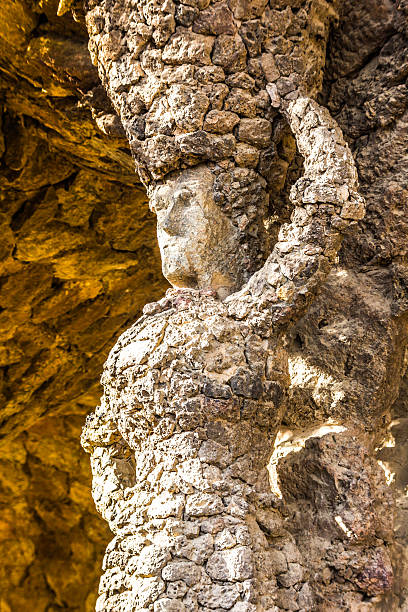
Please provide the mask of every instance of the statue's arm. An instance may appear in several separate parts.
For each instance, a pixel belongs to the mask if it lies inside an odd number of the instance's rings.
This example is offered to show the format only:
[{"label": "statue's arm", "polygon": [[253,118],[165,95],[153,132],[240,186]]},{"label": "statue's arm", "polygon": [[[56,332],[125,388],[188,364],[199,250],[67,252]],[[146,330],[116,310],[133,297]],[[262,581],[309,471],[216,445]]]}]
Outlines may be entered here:
[{"label": "statue's arm", "polygon": [[232,316],[241,319],[247,319],[257,327],[278,327],[300,318],[335,262],[342,238],[349,225],[364,216],[364,201],[357,191],[358,185],[357,173],[351,151],[345,142],[341,130],[328,111],[310,98],[301,96],[296,100],[285,104],[282,110],[288,121],[296,140],[298,149],[304,159],[304,174],[292,187],[290,198],[294,206],[290,224],[282,225],[277,242],[263,267],[256,273],[240,291],[228,297],[226,301]]},{"label": "statue's arm", "polygon": [[85,451],[89,453],[93,478],[92,483],[92,492],[96,507],[104,519],[108,521],[112,529],[115,530],[115,525],[120,514],[119,509],[124,493],[124,488],[134,485],[134,460],[129,448],[118,429],[116,421],[103,397],[100,405],[86,419],[81,438],[81,443]]}]

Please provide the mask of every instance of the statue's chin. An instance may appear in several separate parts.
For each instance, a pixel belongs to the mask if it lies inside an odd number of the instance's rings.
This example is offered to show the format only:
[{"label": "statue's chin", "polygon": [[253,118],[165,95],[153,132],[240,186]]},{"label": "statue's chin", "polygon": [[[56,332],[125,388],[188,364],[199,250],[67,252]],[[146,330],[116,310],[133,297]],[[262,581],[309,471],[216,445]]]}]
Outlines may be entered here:
[{"label": "statue's chin", "polygon": [[178,287],[198,288],[197,276],[183,250],[180,250],[180,246],[167,245],[160,245],[160,247],[162,258],[162,271],[164,276],[173,286]]},{"label": "statue's chin", "polygon": [[211,289],[215,291],[220,299],[223,299],[236,290],[236,276],[233,269],[227,270],[219,270],[219,262],[216,256],[216,245],[209,245],[206,257],[201,256],[200,245],[197,241],[193,244],[189,241],[180,237],[163,239],[163,234],[159,236],[159,242],[162,259],[162,270],[164,277],[176,288]]}]

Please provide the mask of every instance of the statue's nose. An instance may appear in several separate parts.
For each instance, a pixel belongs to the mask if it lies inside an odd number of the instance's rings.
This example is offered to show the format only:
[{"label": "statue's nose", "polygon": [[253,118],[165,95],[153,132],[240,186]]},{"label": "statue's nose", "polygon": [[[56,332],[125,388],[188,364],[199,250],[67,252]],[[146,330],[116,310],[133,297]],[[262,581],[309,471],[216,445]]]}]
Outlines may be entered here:
[{"label": "statue's nose", "polygon": [[171,203],[163,214],[160,220],[160,225],[163,230],[170,235],[177,236],[184,235],[186,227],[185,212],[187,201],[185,192],[181,192],[175,195]]},{"label": "statue's nose", "polygon": [[172,203],[170,207],[168,208],[160,221],[160,225],[163,230],[170,235],[182,235],[184,223],[182,217],[182,210],[176,203]]}]

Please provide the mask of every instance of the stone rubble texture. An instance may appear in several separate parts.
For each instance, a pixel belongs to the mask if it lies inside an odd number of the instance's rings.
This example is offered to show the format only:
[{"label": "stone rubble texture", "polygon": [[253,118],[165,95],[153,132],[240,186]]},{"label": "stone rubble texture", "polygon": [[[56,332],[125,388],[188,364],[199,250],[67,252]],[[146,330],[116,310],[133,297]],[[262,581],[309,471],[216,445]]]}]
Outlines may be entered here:
[{"label": "stone rubble texture", "polygon": [[100,565],[110,533],[95,511],[90,491],[91,479],[88,461],[80,446],[79,439],[85,415],[95,406],[100,395],[98,380],[102,365],[118,335],[138,317],[146,300],[158,299],[168,286],[161,276],[153,215],[148,210],[146,195],[135,172],[130,152],[122,127],[103,90],[88,53],[86,26],[73,20],[71,13],[57,17],[58,1],[26,2],[3,0],[0,9],[0,230],[0,552],[0,611],[7,612],[66,610],[90,612],[94,609]]},{"label": "stone rubble texture", "polygon": [[[121,336],[104,366],[102,403],[86,422],[81,443],[91,455],[94,502],[115,535],[106,551],[96,610],[253,610],[366,610],[395,605],[391,553],[396,545],[392,519],[395,503],[374,451],[385,435],[384,400],[375,396],[379,382],[385,398],[393,388],[382,375],[392,354],[394,375],[402,379],[404,345],[394,347],[398,325],[389,318],[377,375],[359,395],[355,380],[335,383],[332,375],[309,384],[315,392],[321,383],[333,397],[326,419],[316,410],[304,415],[302,388],[312,372],[296,360],[296,343],[302,344],[301,319],[338,260],[342,239],[364,219],[365,207],[352,154],[335,119],[315,99],[320,92],[329,30],[337,16],[333,3],[312,1],[285,8],[276,3],[205,2],[134,4],[105,0],[86,3],[92,57],[129,139],[136,164],[156,214],[164,274],[175,287],[164,299],[145,308],[143,317]],[[277,121],[290,130],[290,162],[301,156],[289,195],[290,223],[282,224],[274,242],[264,236],[267,214],[274,214],[273,180],[268,194],[267,154],[274,173]],[[372,307],[371,328],[380,316],[380,328],[374,335],[377,347],[384,336],[385,306],[378,296]],[[237,142],[259,151],[248,165],[236,162]],[[242,175],[261,187],[258,199],[244,200]],[[230,190],[218,198],[218,184],[231,174]],[[359,400],[366,402],[372,390],[370,411],[358,410]],[[270,469],[277,488],[274,496],[266,469],[272,455]],[[214,100],[207,83],[221,84]],[[294,337],[288,348],[285,338],[288,330]],[[338,268],[332,274],[348,276]]]},{"label": "stone rubble texture", "polygon": [[[272,214],[279,212],[270,195],[281,192],[292,167],[294,171],[299,162],[292,136],[281,114],[270,104],[267,84],[287,101],[296,98],[299,88],[308,96],[315,96],[321,86],[329,28],[336,14],[332,4],[323,0],[308,2],[300,10],[270,2],[192,2],[188,5],[174,1],[142,2],[102,0],[86,3],[86,21],[90,37],[89,48],[100,77],[126,131],[139,174],[147,189],[153,209],[187,208],[188,183],[192,181],[190,167],[205,163],[205,170],[195,169],[197,182],[191,185],[192,197],[207,201],[207,220],[219,216],[219,222],[214,222],[228,238],[220,243],[215,235],[214,242],[205,239],[208,231],[205,219],[196,219],[188,225],[195,228],[194,238],[179,211],[177,227],[169,233],[184,237],[182,261],[171,238],[164,236],[166,219],[158,215],[158,237],[164,262],[163,273],[173,285],[197,288],[215,288],[222,297],[239,288],[264,261],[270,249],[271,241],[263,227],[269,202]],[[195,255],[196,235],[204,235],[205,257]],[[275,150],[281,144],[283,151],[282,159],[276,159]],[[173,265],[166,265],[166,261],[177,260]],[[214,204],[222,210],[216,214]]]},{"label": "stone rubble texture", "polygon": [[[0,610],[92,610],[100,555],[109,536],[91,508],[86,461],[77,444],[82,416],[97,401],[96,379],[112,339],[136,319],[142,304],[163,294],[165,283],[159,279],[151,216],[142,208],[145,199],[133,170],[122,122],[158,220],[165,275],[178,286],[215,288],[220,297],[247,286],[223,304],[210,292],[172,291],[124,335],[106,364],[104,399],[84,432],[84,443],[93,454],[95,499],[116,536],[106,551],[99,603],[102,609],[211,610],[317,610],[404,610],[408,603],[406,510],[406,386],[405,373],[407,135],[406,126],[406,1],[332,2],[244,2],[134,3],[103,6],[97,32],[90,29],[91,53],[121,121],[106,98],[86,53],[86,35],[80,5],[67,1],[4,1],[0,28],[1,86],[4,97],[1,182],[4,193],[2,263],[4,362],[3,374],[7,411],[2,412],[1,525],[2,559]],[[290,192],[291,185],[308,172],[287,103],[299,96],[320,101],[308,103],[336,140],[335,124],[321,107],[328,107],[350,146],[368,210],[357,223],[334,210],[352,202],[344,192],[326,208],[302,201],[310,184]],[[165,372],[171,383],[144,376],[151,353],[152,371]],[[264,469],[270,454],[274,496],[268,488]],[[321,177],[328,186],[328,168],[321,167],[311,180]],[[216,351],[211,372],[206,372],[208,352]],[[199,235],[184,220],[192,212]],[[101,7],[87,6],[88,23]],[[382,468],[396,474],[388,486]],[[182,244],[190,258],[176,260]],[[305,252],[308,241],[325,249]],[[49,302],[40,321],[35,309]],[[174,410],[168,419],[156,407]],[[169,223],[179,228],[169,240]],[[267,261],[262,273],[249,277]],[[201,348],[201,333],[210,343]],[[356,189],[353,175],[346,182]]]}]

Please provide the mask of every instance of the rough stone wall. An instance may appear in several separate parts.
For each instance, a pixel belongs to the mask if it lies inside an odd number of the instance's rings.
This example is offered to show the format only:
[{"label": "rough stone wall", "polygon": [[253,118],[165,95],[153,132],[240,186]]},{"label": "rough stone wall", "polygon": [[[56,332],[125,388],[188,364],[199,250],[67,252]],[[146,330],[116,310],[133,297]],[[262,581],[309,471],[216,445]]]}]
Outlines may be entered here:
[{"label": "rough stone wall", "polygon": [[57,2],[4,2],[0,5],[0,92],[1,106],[0,153],[0,480],[0,609],[5,612],[60,610],[92,611],[96,597],[99,569],[109,534],[92,505],[89,464],[79,444],[80,432],[86,413],[95,406],[100,394],[98,381],[104,359],[118,335],[137,317],[146,300],[161,296],[167,285],[161,276],[154,226],[120,123],[105,95],[88,54],[86,28],[73,20],[71,14],[57,17]]},{"label": "rough stone wall", "polygon": [[[345,2],[342,26],[333,32],[324,87],[324,99],[340,125],[353,151],[359,175],[360,191],[367,201],[366,216],[345,239],[339,254],[339,262],[308,314],[293,331],[289,365],[292,378],[292,394],[276,456],[287,455],[287,462],[280,472],[283,496],[287,490],[289,506],[298,514],[289,523],[301,549],[305,549],[313,567],[321,609],[333,609],[333,593],[343,590],[346,597],[353,581],[349,571],[350,560],[341,553],[342,567],[321,552],[337,540],[335,529],[327,531],[326,519],[322,536],[322,519],[312,509],[318,495],[324,519],[328,518],[327,507],[344,494],[337,484],[330,494],[334,481],[327,469],[327,448],[313,440],[305,444],[305,437],[317,435],[312,424],[317,420],[324,427],[344,422],[345,417],[362,422],[378,452],[390,486],[397,498],[394,531],[397,540],[388,547],[393,564],[394,578],[393,594],[379,602],[374,596],[361,599],[360,609],[404,610],[406,606],[406,535],[404,531],[404,497],[405,445],[403,441],[405,384],[400,387],[406,367],[406,250],[407,164],[406,31],[406,9],[404,4],[378,1],[367,4]],[[322,477],[312,496],[304,490],[295,501],[291,485],[293,470],[291,464],[300,464],[303,459],[294,458],[297,450]],[[309,520],[311,537],[304,537],[304,523]],[[386,528],[387,511],[381,514]],[[354,507],[352,515],[359,516]]]},{"label": "rough stone wall", "polygon": [[[287,119],[304,160],[304,175],[293,185],[290,198],[295,207],[289,224],[282,227],[270,257],[239,293],[230,295],[223,303],[196,292],[181,293],[148,308],[146,313],[112,350],[103,378],[105,393],[101,404],[84,428],[83,445],[92,455],[94,500],[116,535],[106,552],[97,610],[188,610],[229,609],[234,610],[307,609],[316,606],[312,568],[306,554],[303,558],[284,526],[284,514],[270,495],[266,467],[284,410],[283,400],[289,391],[289,380],[276,379],[276,374],[286,369],[286,351],[281,356],[279,330],[301,314],[334,262],[342,237],[349,224],[364,215],[363,199],[357,193],[356,172],[351,154],[330,114],[298,90],[288,99],[273,92],[273,101]],[[385,545],[391,529],[380,528],[379,512],[386,508],[387,491],[381,471],[364,445],[360,422],[359,438],[354,439],[348,425],[344,444],[350,445],[347,473],[365,475],[363,493],[375,499],[371,522],[352,545],[344,544],[344,555],[356,559],[350,575],[354,582],[347,598],[341,588],[332,601],[341,606],[358,603],[361,591],[368,597],[389,591],[393,574]],[[362,491],[353,487],[349,494],[349,515],[345,520],[355,529],[367,516],[352,516],[352,508],[359,509]],[[218,518],[218,528],[230,541],[225,545],[206,530],[209,517]],[[341,566],[339,542],[330,542],[328,556]],[[216,442],[223,461],[210,457],[206,450]],[[246,538],[235,539],[237,525]],[[353,419],[343,417],[344,426]]]},{"label": "rough stone wall", "polygon": [[[130,610],[153,609],[160,610],[255,609],[251,602],[256,601],[266,609],[273,605],[275,585],[274,569],[268,541],[256,521],[256,512],[261,514],[265,525],[280,527],[279,517],[270,506],[271,497],[266,467],[274,432],[284,407],[287,384],[286,357],[280,346],[256,336],[246,323],[237,324],[228,314],[228,310],[212,297],[185,291],[171,294],[123,335],[111,354],[103,377],[106,392],[100,407],[87,422],[83,438],[85,447],[92,452],[93,494],[97,506],[116,536],[107,548],[97,610]],[[302,586],[302,571],[298,567],[298,583]],[[261,593],[255,578],[263,584]]]},{"label": "rough stone wall", "polygon": [[[301,447],[306,436],[317,433],[311,422],[330,428],[333,410],[337,421],[350,412],[369,420],[374,416],[375,439],[387,443],[378,456],[395,473],[394,486],[399,490],[395,526],[396,542],[389,546],[394,566],[394,597],[382,604],[352,584],[346,566],[350,560],[321,559],[320,550],[345,536],[339,525],[334,533],[325,531],[322,540],[304,539],[303,520],[320,536],[322,519],[313,527],[310,498],[304,490],[297,500],[300,517],[292,520],[281,506],[287,532],[292,532],[300,551],[304,547],[314,571],[314,587],[321,609],[333,610],[343,592],[360,597],[359,609],[403,610],[407,599],[405,511],[405,386],[401,389],[390,430],[395,436],[395,447],[386,430],[390,417],[390,407],[398,393],[405,338],[406,282],[406,95],[406,3],[375,0],[366,3],[343,1],[344,13],[330,41],[322,99],[337,119],[352,148],[359,173],[360,187],[368,202],[367,215],[342,246],[339,268],[333,272],[312,309],[293,334],[289,366],[293,381],[290,405],[295,409],[286,412],[275,455]],[[29,200],[31,186],[53,185],[53,176],[63,177],[64,191],[72,189],[64,173],[84,169],[81,188],[71,192],[69,211],[79,201],[79,218],[87,217],[92,182],[101,180],[101,191],[109,198],[112,177],[120,185],[125,201],[135,180],[132,163],[117,119],[99,88],[77,87],[85,71],[72,75],[79,56],[86,58],[85,30],[67,15],[56,19],[57,2],[3,2],[0,44],[2,97],[6,102],[2,125],[11,152],[9,164],[2,164],[2,189],[12,195],[7,201],[31,202],[30,210],[35,210],[42,199]],[[93,556],[104,548],[102,525],[92,513],[89,497],[79,495],[80,484],[86,488],[85,464],[79,482],[59,449],[69,447],[69,465],[76,465],[79,448],[68,441],[78,437],[79,423],[68,433],[74,417],[66,417],[61,428],[61,417],[31,417],[40,403],[37,391],[17,397],[22,385],[19,380],[8,386],[7,399],[16,405],[21,416],[11,421],[21,430],[38,421],[38,430],[27,431],[13,444],[10,427],[2,443],[2,532],[4,557],[0,606],[6,610],[93,609],[91,590],[99,570]],[[50,382],[50,391],[41,411],[82,414],[95,405],[102,354],[87,360],[85,378],[81,356],[76,352],[69,367]],[[277,121],[283,135],[276,149],[267,190],[273,190],[278,219],[272,218],[272,230],[290,217],[288,190],[279,183],[289,162],[293,176],[298,174],[297,162],[292,162],[293,140]],[[58,292],[58,285],[41,284],[30,263],[28,285],[10,269],[2,270],[2,281],[14,275],[16,300],[4,299],[9,321],[20,317],[25,303]],[[40,332],[29,325],[31,314],[20,326],[18,341],[20,368],[30,371],[38,346],[25,340]],[[326,474],[328,445],[311,441],[305,453],[316,471]],[[90,345],[97,341],[99,324],[93,327],[84,321],[103,321],[90,298],[81,310]],[[129,321],[134,320],[145,295],[136,300],[137,288],[147,286],[143,276],[134,286],[129,306]],[[314,487],[313,502],[325,507],[337,489],[330,484],[322,489]],[[281,491],[294,506],[285,479],[296,462],[291,456],[281,472]],[[85,529],[96,548],[75,545],[75,570],[71,561],[71,523],[76,542],[84,543]],[[55,355],[43,353],[38,388],[53,365]],[[76,105],[79,98],[90,107],[98,126],[116,136],[107,139],[93,124],[90,112]],[[69,390],[79,377],[83,385],[79,402]],[[2,236],[10,237],[10,216],[7,208],[2,225]],[[70,516],[66,532],[55,516],[57,507],[62,516]],[[110,249],[98,250],[97,263],[109,256]],[[62,484],[56,491],[47,480],[50,475]],[[58,337],[58,323],[53,321],[52,338]],[[84,270],[76,270],[80,290]],[[12,181],[30,186],[13,189]],[[111,331],[111,339],[120,332],[120,325]],[[19,300],[19,285],[27,299]],[[7,383],[8,357],[3,367]],[[80,54],[72,52],[75,40]],[[31,377],[30,390],[38,387]],[[106,348],[114,342],[106,336]],[[123,223],[118,229],[118,239],[123,231]],[[56,451],[48,452],[50,441]],[[115,301],[124,296],[119,290]],[[79,89],[89,92],[84,98]]]},{"label": "rough stone wall", "polygon": [[[172,610],[185,606],[189,609],[204,609],[211,608],[255,610],[267,609],[276,605],[278,609],[342,609],[369,610],[377,607],[394,608],[402,603],[397,589],[394,595],[389,595],[393,581],[390,554],[395,546],[392,518],[393,512],[393,499],[382,471],[374,459],[374,450],[383,442],[390,419],[390,408],[396,397],[404,367],[403,360],[405,347],[404,318],[404,295],[396,295],[405,271],[401,265],[387,272],[393,275],[385,291],[382,283],[376,286],[375,275],[360,276],[368,270],[355,268],[352,252],[357,253],[361,242],[358,228],[352,233],[354,242],[346,242],[340,264],[322,291],[327,303],[317,302],[319,321],[313,335],[304,327],[316,325],[313,317],[314,309],[293,333],[293,345],[289,347],[289,369],[291,376],[290,400],[283,421],[284,427],[277,439],[272,468],[282,501],[279,515],[287,530],[295,538],[298,553],[290,560],[283,555],[277,560],[272,556],[279,548],[278,533],[266,544],[263,568],[255,564],[248,571],[254,582],[254,592],[250,594],[241,588],[232,588],[243,578],[227,573],[219,575],[224,590],[236,593],[227,600],[206,600],[203,593],[208,591],[214,595],[218,591],[219,583],[211,582],[215,577],[212,573],[213,558],[223,558],[225,568],[244,567],[232,559],[234,553],[219,553],[216,545],[212,543],[205,557],[195,559],[195,565],[205,571],[194,585],[184,582],[180,592],[172,592],[172,577],[167,575],[167,566],[188,559],[188,547],[178,548],[176,536],[160,541],[160,537],[154,534],[154,521],[149,521],[151,503],[154,508],[160,491],[167,487],[159,482],[144,498],[137,484],[132,486],[132,466],[130,460],[122,474],[123,463],[112,467],[112,457],[121,457],[124,451],[113,451],[112,442],[106,435],[116,430],[127,440],[129,458],[135,449],[135,443],[140,444],[141,429],[146,433],[149,429],[147,423],[141,428],[139,419],[146,419],[146,411],[151,415],[148,420],[153,427],[159,404],[166,406],[166,398],[177,392],[178,384],[177,377],[166,386],[167,377],[153,376],[149,381],[151,391],[139,392],[140,363],[139,348],[145,341],[135,333],[135,337],[118,345],[115,359],[119,361],[130,359],[125,373],[108,363],[105,378],[105,394],[98,418],[102,419],[99,423],[89,423],[85,431],[85,444],[93,452],[95,490],[94,495],[100,510],[104,513],[111,497],[104,498],[104,490],[119,491],[124,485],[123,501],[114,502],[112,511],[115,519],[123,513],[128,517],[118,528],[109,511],[106,515],[118,537],[108,549],[106,557],[106,570],[100,585],[101,597],[98,603],[99,609],[121,606],[125,609],[157,609]],[[276,324],[285,325],[304,310],[308,296],[321,284],[329,264],[333,264],[339,243],[337,238],[346,231],[345,219],[362,219],[361,201],[355,196],[355,185],[342,196],[342,181],[336,183],[339,167],[335,153],[339,140],[334,148],[327,146],[326,157],[319,158],[319,140],[310,136],[314,129],[319,128],[319,120],[322,116],[313,106],[309,115],[301,111],[302,100],[298,100],[298,119],[290,118],[289,123],[296,136],[299,150],[305,159],[304,179],[297,182],[291,193],[292,203],[300,207],[291,216],[292,224],[282,228],[272,254],[260,272],[255,274],[241,292],[228,298],[229,313],[239,321],[245,320],[254,332],[267,335]],[[199,6],[192,19],[192,28],[177,26],[177,11],[172,15],[173,5],[166,3],[167,19],[157,16],[150,5],[141,15],[132,6],[126,15],[127,23],[133,18],[139,28],[148,25],[151,17],[159,33],[156,37],[147,27],[141,48],[131,49],[128,43],[136,37],[133,31],[128,32],[120,28],[121,13],[111,4],[99,3],[98,7],[89,4],[88,23],[91,35],[91,47],[101,67],[101,76],[118,111],[121,115],[130,140],[135,143],[132,127],[125,122],[132,117],[131,102],[149,88],[152,82],[148,80],[150,64],[143,57],[159,59],[172,66],[164,70],[164,74],[185,74],[185,64],[193,64],[191,75],[201,64],[219,63],[224,67],[232,65],[231,72],[239,72],[241,67],[235,67],[233,62],[215,62],[223,42],[228,39],[232,45],[233,35],[225,36],[220,32],[204,31],[205,38],[195,36],[196,22],[201,25],[202,15],[212,23],[219,4],[212,8]],[[154,95],[161,105],[169,105],[166,128],[157,123],[142,134],[138,123],[139,137],[132,149],[144,180],[148,184],[154,211],[156,184],[151,188],[151,181],[157,182],[161,177],[149,175],[148,163],[156,168],[157,159],[151,154],[169,150],[171,163],[196,164],[206,160],[206,167],[216,174],[219,160],[213,168],[210,154],[197,150],[193,158],[184,157],[182,142],[202,138],[202,131],[191,131],[197,126],[177,124],[177,108],[185,106],[174,100],[172,89],[166,85],[166,76],[161,80],[156,74],[157,89]],[[335,105],[339,103],[339,120],[344,123],[344,116],[341,110],[341,83],[334,70],[347,72],[346,64],[356,60],[351,56],[359,41],[346,28],[344,32],[345,41],[333,41],[332,65],[321,97],[335,113]],[[380,45],[398,31],[402,41],[404,34],[404,8],[378,3],[370,9],[356,10],[353,16],[361,18],[365,27],[369,28],[370,20],[375,21],[380,13],[385,16],[383,37],[369,37],[368,45]],[[387,126],[403,113],[406,87],[403,83],[392,98],[391,108],[396,108],[391,118],[381,115],[381,100],[376,100],[376,85],[369,91],[370,99],[362,102],[365,115],[371,126]],[[299,98],[299,91],[308,91],[307,84],[293,78],[293,66],[290,80],[294,86],[288,89],[283,88],[282,73],[277,73],[267,87],[273,106],[286,116],[292,106],[290,100]],[[171,484],[172,502],[180,492],[179,515],[173,506],[168,512],[182,521],[178,525],[179,531],[194,541],[205,533],[205,529],[187,536],[188,527],[182,520],[188,518],[189,496],[199,495],[201,485],[197,483],[197,489],[184,490],[180,477],[175,485]],[[139,74],[126,92],[118,92],[116,85],[119,81],[116,76],[120,65],[124,75],[132,79],[139,66],[136,58],[141,57]],[[136,533],[148,539],[139,541],[139,550],[132,550],[135,558],[130,560],[127,545],[121,539],[127,532]],[[171,185],[161,207],[173,209],[171,193],[178,185],[165,177],[163,182]],[[229,510],[228,499],[224,500],[214,512],[221,516],[225,528]],[[257,503],[252,496],[252,506],[247,507],[243,519],[248,522],[256,519]],[[403,145],[400,150],[397,145],[391,159],[397,159],[405,179],[404,154]],[[150,566],[146,567],[136,559],[144,559],[145,550],[153,541],[156,548],[149,550]],[[328,117],[322,124],[330,124],[329,130],[321,135],[323,142],[330,143],[329,132],[337,130]],[[198,273],[195,286],[212,286],[211,280]],[[344,207],[339,219],[344,223],[338,223],[328,204]],[[359,103],[348,78],[344,88],[354,103]],[[256,538],[249,539],[248,546],[253,558],[257,558]],[[155,393],[156,385],[162,388],[160,398],[149,404],[148,395]],[[202,51],[207,49],[206,61],[196,55],[188,56],[202,44]],[[197,369],[192,361],[185,378],[194,381]],[[147,441],[142,434],[142,449],[156,437],[154,426]],[[179,435],[177,428],[179,420],[177,409],[173,408],[175,438]],[[341,360],[333,352],[341,342],[350,348],[340,352]],[[189,284],[182,277],[168,276],[177,285]],[[207,482],[201,491],[217,489],[217,483]],[[377,66],[381,64],[381,59],[374,64],[376,74],[373,80],[382,82]],[[155,138],[166,143],[162,149],[148,142]],[[310,181],[320,164],[321,180]],[[167,352],[157,339],[156,349],[161,356]],[[313,21],[313,3],[307,3],[310,20],[308,24]],[[188,451],[196,459],[201,447],[198,441],[198,447]],[[231,442],[224,428],[221,438],[229,446]],[[170,461],[170,473],[177,474],[179,467]],[[206,442],[211,426],[207,425],[201,439]],[[113,37],[116,44],[116,57],[110,55]],[[316,95],[320,85],[315,69],[316,87],[311,93]],[[205,385],[202,380],[195,392],[205,392]],[[228,492],[235,484],[222,479]],[[268,596],[265,600],[262,584],[268,584]],[[242,118],[238,128],[234,127],[233,135],[239,137]],[[222,151],[222,157],[232,157],[233,151]],[[320,251],[309,251],[312,244],[316,247],[326,246]],[[182,73],[171,64],[184,64]],[[234,24],[240,26],[241,20],[234,13]],[[241,30],[233,37],[238,47]],[[179,353],[183,354],[186,349],[176,342]],[[249,21],[249,13],[240,16],[244,22]],[[299,122],[305,133],[296,134]],[[128,57],[133,54],[135,62],[130,66]],[[368,205],[375,208],[375,200],[368,199]],[[371,158],[368,154],[367,164],[372,171]],[[388,135],[382,133],[382,144],[386,142]],[[206,418],[205,409],[195,409]],[[103,423],[103,413],[107,414],[108,424]],[[327,319],[321,316],[322,309],[327,311]],[[262,68],[262,47],[258,51]],[[309,338],[307,349],[302,336]],[[136,506],[139,510],[134,518],[132,512]],[[169,475],[165,469],[164,478],[168,483]],[[206,516],[212,514],[212,509],[206,508]],[[357,167],[364,172],[364,161]],[[206,259],[202,267],[213,264]],[[384,279],[384,270],[376,274]],[[365,189],[365,193],[372,197],[372,191]],[[177,454],[178,443],[174,442],[174,450]],[[209,34],[215,34],[215,42],[211,40]],[[235,437],[240,438],[238,424]],[[325,38],[324,30],[320,30],[320,37]],[[334,16],[326,7],[326,15]],[[265,34],[266,46],[271,43]],[[359,74],[357,78],[364,80],[364,74]],[[145,119],[149,122],[149,107]],[[400,138],[404,139],[404,132],[400,130]],[[158,214],[159,231],[162,222]],[[179,442],[183,459],[183,444]],[[162,248],[162,254],[165,260],[167,255]],[[209,468],[203,459],[204,470]],[[111,450],[113,454],[109,460],[107,456]],[[367,94],[367,83],[362,93]],[[252,356],[246,356],[250,365]],[[237,551],[235,542],[231,551]],[[263,5],[258,16],[266,9]],[[269,438],[269,445],[273,439],[273,433]],[[182,171],[185,177],[193,176]],[[190,42],[183,47],[183,40]],[[303,48],[301,41],[296,48]],[[305,585],[298,584],[305,578]],[[387,73],[386,80],[393,77]],[[228,55],[228,46],[223,49]],[[271,53],[274,60],[277,52]],[[174,170],[174,166],[163,171]],[[317,354],[318,343],[321,353]],[[344,132],[350,136],[350,129]],[[346,202],[350,192],[350,202]],[[363,233],[366,240],[369,234]],[[324,343],[325,333],[328,337]]]},{"label": "rough stone wall", "polygon": [[[193,2],[187,5],[180,2],[134,3],[105,1],[86,3],[86,21],[90,37],[90,51],[111,100],[121,119],[129,140],[139,173],[148,190],[154,212],[164,207],[184,208],[191,179],[183,169],[205,162],[206,176],[198,176],[197,183],[204,183],[209,209],[207,219],[215,217],[214,204],[221,209],[226,227],[223,241],[215,240],[218,249],[208,249],[195,258],[186,239],[183,256],[174,254],[178,265],[166,263],[173,258],[164,255],[164,249],[177,251],[173,239],[163,236],[165,220],[158,214],[159,236],[165,275],[174,285],[218,289],[222,297],[240,287],[261,264],[270,250],[270,241],[264,227],[267,206],[272,216],[282,216],[280,193],[299,162],[293,140],[282,116],[277,110],[280,95],[289,101],[296,98],[299,88],[307,95],[316,95],[321,85],[329,27],[336,15],[332,3],[320,0],[305,3],[251,2],[244,1],[212,3],[208,0]],[[266,88],[268,82],[275,101],[273,106]],[[184,186],[174,185],[167,189],[172,177]],[[203,221],[197,228],[197,234],[205,230]],[[195,193],[198,187],[195,183],[189,191]]]}]

